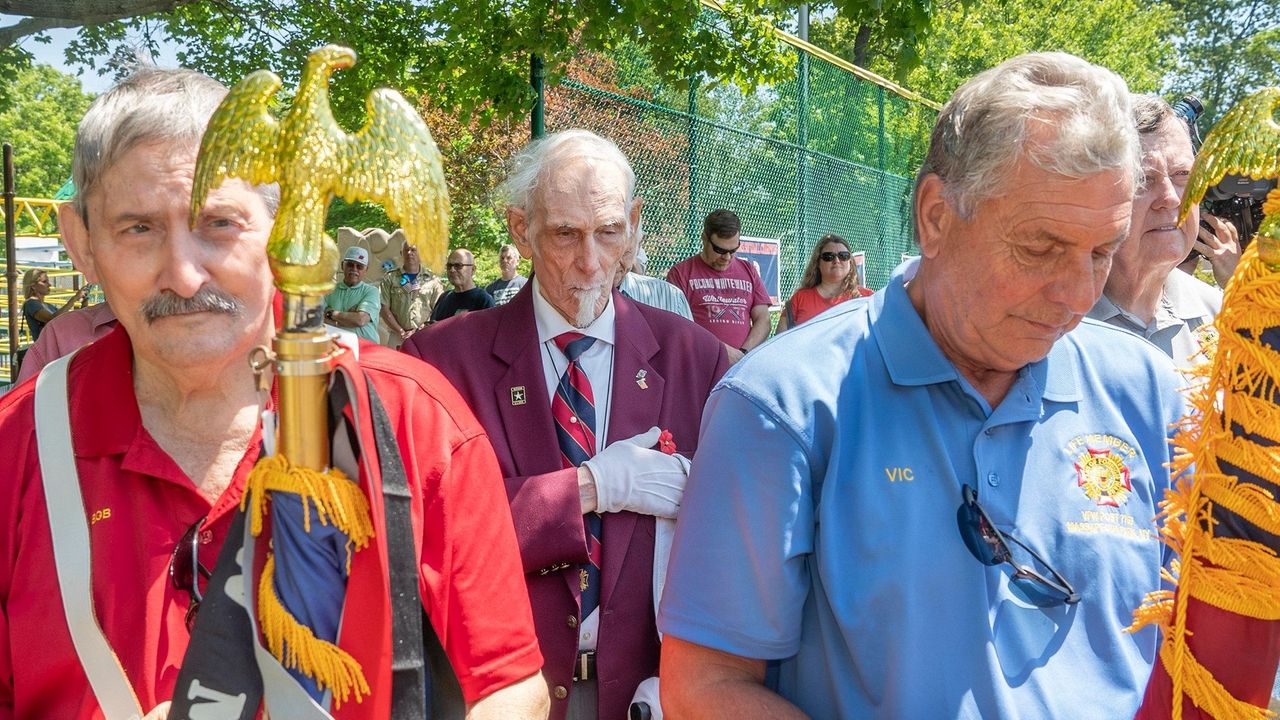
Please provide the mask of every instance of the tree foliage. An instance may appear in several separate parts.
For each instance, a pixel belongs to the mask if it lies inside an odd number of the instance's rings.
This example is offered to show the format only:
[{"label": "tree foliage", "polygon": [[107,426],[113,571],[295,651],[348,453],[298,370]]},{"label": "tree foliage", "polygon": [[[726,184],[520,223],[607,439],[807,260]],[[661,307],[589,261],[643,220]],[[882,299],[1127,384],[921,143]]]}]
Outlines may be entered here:
[{"label": "tree foliage", "polygon": [[[1033,51],[1066,51],[1118,72],[1135,92],[1151,92],[1159,89],[1164,73],[1174,64],[1174,49],[1170,39],[1176,27],[1173,11],[1166,5],[1148,0],[1002,0],[965,6],[957,3],[944,7],[935,19],[934,32],[919,48],[922,63],[908,74],[903,83],[926,97],[942,103],[962,84],[976,74],[1018,54]],[[811,36],[815,43],[851,60],[857,46],[859,26],[839,16],[814,26]],[[875,38],[867,52],[869,69],[882,73],[893,72],[900,47],[891,39]],[[895,135],[926,138],[934,117],[928,113],[896,118]],[[908,164],[917,165],[926,146],[919,142],[908,149],[913,156]]]},{"label": "tree foliage", "polygon": [[15,84],[20,73],[31,67],[32,57],[30,53],[18,47],[0,47],[0,112],[10,107]]},{"label": "tree foliage", "polygon": [[[1002,0],[965,7],[959,4],[946,5],[935,19],[935,31],[919,48],[922,63],[908,74],[905,85],[941,103],[964,81],[1010,57],[1029,51],[1066,51],[1116,71],[1136,91],[1149,92],[1158,88],[1165,72],[1174,60],[1170,39],[1174,29],[1174,17],[1167,5],[1147,0]],[[814,27],[813,40],[847,59],[852,57],[858,27],[842,17]],[[868,68],[881,73],[893,71],[899,49],[893,40],[882,37],[874,42]]]},{"label": "tree foliage", "polygon": [[1264,86],[1280,84],[1280,4],[1272,0],[1175,0],[1172,4],[1182,29],[1175,42],[1178,52],[1176,71],[1167,76],[1166,87],[1171,95],[1196,94],[1205,106],[1203,130],[1245,96]]},{"label": "tree foliage", "polygon": [[[361,63],[337,77],[334,94],[339,116],[358,122],[364,97],[375,85],[394,85],[412,96],[429,96],[442,107],[487,118],[525,115],[533,102],[528,82],[530,55],[543,57],[549,83],[562,77],[567,63],[580,51],[610,53],[629,42],[649,55],[656,72],[671,82],[702,74],[744,86],[785,76],[792,55],[781,51],[771,29],[800,4],[794,0],[728,0],[712,22],[706,20],[700,3],[693,0],[464,0],[351,0],[342,4],[301,0],[0,0],[0,12],[29,16],[0,30],[0,49],[21,39],[24,33],[59,26],[84,25],[67,58],[110,73],[99,58],[129,57],[131,41],[153,45],[165,38],[179,46],[178,61],[228,82],[267,66],[294,81],[307,51],[328,41],[347,45],[359,52]],[[936,0],[836,0],[841,14],[879,18],[885,35],[904,47],[914,47],[926,34]]]},{"label": "tree foliage", "polygon": [[0,113],[0,141],[11,143],[14,148],[15,190],[20,197],[52,197],[70,175],[72,149],[77,125],[92,98],[82,91],[79,81],[49,66],[35,65],[17,73],[11,89],[11,104]]},{"label": "tree foliage", "polygon": [[494,191],[505,175],[506,161],[529,140],[528,125],[512,119],[502,119],[486,124],[474,117],[465,121],[429,100],[424,99],[420,111],[442,153],[452,210],[450,241],[452,247],[466,247],[479,254],[483,251],[494,250],[507,241],[505,219],[499,215]]}]

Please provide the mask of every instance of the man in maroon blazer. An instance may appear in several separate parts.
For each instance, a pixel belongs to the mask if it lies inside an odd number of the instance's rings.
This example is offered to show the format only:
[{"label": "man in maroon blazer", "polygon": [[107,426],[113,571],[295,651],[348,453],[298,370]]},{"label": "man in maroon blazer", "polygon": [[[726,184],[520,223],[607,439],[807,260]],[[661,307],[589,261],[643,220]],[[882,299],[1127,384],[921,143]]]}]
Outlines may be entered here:
[{"label": "man in maroon blazer", "polygon": [[[634,303],[611,289],[620,258],[637,243],[641,201],[634,197],[635,175],[616,145],[587,131],[571,130],[535,141],[516,157],[506,187],[509,231],[522,256],[532,258],[533,279],[506,305],[442,322],[408,339],[402,349],[438,367],[463,395],[488,433],[504,473],[550,687],[553,720],[623,720],[638,683],[657,673],[659,650],[652,595],[655,517],[674,518],[683,492],[689,457],[695,452],[702,407],[712,387],[729,365],[724,348],[711,334],[675,314]],[[671,456],[655,448],[660,430],[669,431],[680,455]],[[565,437],[579,443],[566,449]]]}]

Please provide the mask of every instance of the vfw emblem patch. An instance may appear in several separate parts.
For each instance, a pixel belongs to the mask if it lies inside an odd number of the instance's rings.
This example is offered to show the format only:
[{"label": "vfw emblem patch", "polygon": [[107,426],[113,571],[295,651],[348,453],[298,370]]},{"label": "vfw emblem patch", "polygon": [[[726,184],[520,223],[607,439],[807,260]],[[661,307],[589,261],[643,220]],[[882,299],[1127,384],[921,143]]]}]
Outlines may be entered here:
[{"label": "vfw emblem patch", "polygon": [[1073,457],[1077,484],[1084,494],[1098,506],[1117,508],[1126,503],[1132,491],[1129,464],[1137,454],[1132,446],[1120,439],[1110,435],[1098,433],[1078,437],[1068,443],[1067,452]]}]

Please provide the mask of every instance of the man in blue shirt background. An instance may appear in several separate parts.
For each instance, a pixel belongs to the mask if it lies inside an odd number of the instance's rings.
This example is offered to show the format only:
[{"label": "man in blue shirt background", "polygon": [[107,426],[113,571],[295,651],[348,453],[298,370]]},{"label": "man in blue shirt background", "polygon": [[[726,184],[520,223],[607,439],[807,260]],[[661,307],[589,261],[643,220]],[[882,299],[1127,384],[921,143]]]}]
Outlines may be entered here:
[{"label": "man in blue shirt background", "polygon": [[[1147,341],[1083,318],[1101,294],[1115,251],[1125,239],[1141,160],[1126,87],[1113,73],[1066,54],[1025,54],[979,75],[957,91],[940,115],[914,194],[920,260],[898,268],[885,290],[774,339],[730,372],[710,398],[679,521],[661,613],[663,706],[678,717],[773,718],[1027,718],[1132,717],[1159,649],[1156,631],[1124,632],[1144,594],[1160,587],[1160,569],[1168,557],[1153,520],[1168,483],[1169,428],[1184,412],[1172,363]],[[764,673],[770,660],[781,661],[767,686]]]}]

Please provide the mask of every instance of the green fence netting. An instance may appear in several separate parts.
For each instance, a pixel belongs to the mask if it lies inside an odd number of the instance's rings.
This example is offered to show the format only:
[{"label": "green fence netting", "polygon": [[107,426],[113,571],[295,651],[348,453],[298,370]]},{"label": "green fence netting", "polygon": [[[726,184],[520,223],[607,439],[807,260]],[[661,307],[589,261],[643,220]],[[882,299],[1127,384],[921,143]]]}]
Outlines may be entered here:
[{"label": "green fence netting", "polygon": [[910,190],[936,114],[935,109],[854,74],[822,58],[788,45],[797,58],[793,79],[745,93],[733,86],[690,82],[687,90],[651,85],[616,93],[572,78],[548,91],[546,123],[548,132],[582,126],[614,140],[631,161],[637,174],[637,193],[641,196],[650,275],[663,276],[670,266],[700,249],[701,221],[707,213],[723,206],[742,217],[744,235],[780,240],[782,298],[788,298],[797,285],[813,244],[825,233],[839,234],[866,253],[868,285],[881,288],[904,253],[913,253],[910,220]]}]

